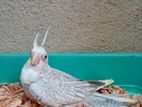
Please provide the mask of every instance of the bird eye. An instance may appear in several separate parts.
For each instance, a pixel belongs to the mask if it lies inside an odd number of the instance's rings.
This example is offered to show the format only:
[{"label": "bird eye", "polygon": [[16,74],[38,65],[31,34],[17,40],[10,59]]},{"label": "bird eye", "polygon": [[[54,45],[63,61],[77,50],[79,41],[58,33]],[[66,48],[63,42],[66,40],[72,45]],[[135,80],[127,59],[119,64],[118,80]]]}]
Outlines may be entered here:
[{"label": "bird eye", "polygon": [[32,52],[29,53],[32,58]]},{"label": "bird eye", "polygon": [[47,55],[45,55],[45,60],[47,57]]}]

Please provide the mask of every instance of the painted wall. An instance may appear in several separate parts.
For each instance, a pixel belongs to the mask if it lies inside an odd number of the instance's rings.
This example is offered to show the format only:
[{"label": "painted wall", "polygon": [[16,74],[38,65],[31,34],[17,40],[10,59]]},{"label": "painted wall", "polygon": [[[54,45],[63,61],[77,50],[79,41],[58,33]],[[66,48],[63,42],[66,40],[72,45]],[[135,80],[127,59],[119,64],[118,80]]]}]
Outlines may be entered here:
[{"label": "painted wall", "polygon": [[[50,25],[52,27],[47,40],[45,46],[48,52],[142,52],[142,0],[1,0],[0,3],[0,52],[28,52],[32,47],[32,43],[35,36],[39,31],[43,35],[47,29]],[[42,36],[39,41],[41,43]]]}]

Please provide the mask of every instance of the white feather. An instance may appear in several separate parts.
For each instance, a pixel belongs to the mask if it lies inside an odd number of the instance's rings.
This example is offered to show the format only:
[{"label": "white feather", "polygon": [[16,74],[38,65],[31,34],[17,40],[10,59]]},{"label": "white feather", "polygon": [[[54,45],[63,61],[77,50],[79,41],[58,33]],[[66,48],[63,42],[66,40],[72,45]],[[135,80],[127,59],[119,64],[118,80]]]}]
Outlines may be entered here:
[{"label": "white feather", "polygon": [[23,69],[21,75],[21,81],[24,81],[25,84],[30,84],[34,82],[39,79],[39,73],[34,71],[33,69]]}]

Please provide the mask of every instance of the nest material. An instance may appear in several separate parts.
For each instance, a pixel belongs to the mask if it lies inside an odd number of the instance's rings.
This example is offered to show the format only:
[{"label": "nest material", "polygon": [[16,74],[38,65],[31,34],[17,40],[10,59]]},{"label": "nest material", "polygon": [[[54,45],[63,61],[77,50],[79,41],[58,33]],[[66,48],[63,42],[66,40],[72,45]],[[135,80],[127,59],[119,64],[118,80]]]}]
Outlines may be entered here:
[{"label": "nest material", "polygon": [[7,85],[2,85],[0,88],[0,107],[42,107],[37,103],[35,102],[30,100],[25,94],[22,88],[23,87],[19,87],[21,86],[17,84],[5,84]]},{"label": "nest material", "polygon": [[[42,107],[42,106],[35,102],[31,100],[26,96],[22,87],[18,84],[4,84],[6,85],[1,85],[0,90],[0,107]],[[108,94],[112,94],[123,95],[121,96],[126,97],[137,100],[138,101],[136,105],[130,107],[142,107],[142,96],[138,94],[139,95],[129,96],[127,93],[127,92],[122,89],[118,87],[113,87],[115,88],[110,87],[108,88],[104,88],[98,91],[99,93]],[[77,104],[79,105],[75,105],[75,107],[89,107],[84,105],[85,104],[81,105],[83,104]]]},{"label": "nest material", "polygon": [[128,98],[136,100],[138,102],[134,105],[130,106],[131,107],[142,107],[142,95],[140,94],[136,94],[132,96],[131,96],[127,93],[128,92],[118,86],[112,87],[111,86],[107,88],[103,88],[98,91],[99,93],[106,94],[110,94],[123,97],[126,98]]}]

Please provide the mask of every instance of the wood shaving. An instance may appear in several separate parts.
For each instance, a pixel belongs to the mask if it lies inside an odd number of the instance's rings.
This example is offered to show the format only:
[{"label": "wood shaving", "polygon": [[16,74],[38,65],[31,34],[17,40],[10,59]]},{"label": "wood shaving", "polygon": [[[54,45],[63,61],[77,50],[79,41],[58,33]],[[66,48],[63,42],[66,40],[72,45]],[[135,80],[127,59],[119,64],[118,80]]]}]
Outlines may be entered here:
[{"label": "wood shaving", "polygon": [[30,100],[25,94],[22,88],[19,84],[9,84],[5,85],[2,85],[0,88],[0,107],[43,107],[41,106],[37,103],[33,101]]},{"label": "wood shaving", "polygon": [[[0,86],[0,107],[42,107],[42,106],[35,102],[31,100],[26,96],[22,87],[18,84],[5,84]],[[103,88],[98,91],[100,93],[106,94],[110,94],[119,95],[124,97],[128,97],[132,99],[134,99],[138,101],[136,104],[136,105],[130,107],[142,107],[142,95],[138,94],[137,94],[133,96],[129,96],[126,91],[121,88],[117,86],[115,87]],[[78,104],[74,106],[77,107],[89,107],[83,104]]]},{"label": "wood shaving", "polygon": [[113,87],[109,86],[108,88],[103,88],[98,91],[99,93],[106,94],[110,94],[123,97],[128,98],[130,98],[138,101],[137,102],[135,105],[129,107],[142,107],[142,95],[140,94],[138,94],[131,96],[127,93],[128,92],[118,86]]}]

